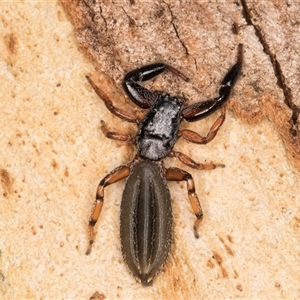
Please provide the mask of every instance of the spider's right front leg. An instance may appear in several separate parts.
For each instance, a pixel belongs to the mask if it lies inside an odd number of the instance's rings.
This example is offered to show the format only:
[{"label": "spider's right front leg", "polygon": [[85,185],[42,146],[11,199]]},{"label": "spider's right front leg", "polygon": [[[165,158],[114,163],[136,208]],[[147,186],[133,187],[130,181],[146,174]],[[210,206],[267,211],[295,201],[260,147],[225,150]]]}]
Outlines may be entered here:
[{"label": "spider's right front leg", "polygon": [[88,248],[85,255],[89,255],[91,251],[92,245],[94,242],[95,235],[94,231],[94,227],[100,215],[104,200],[104,188],[107,186],[127,177],[129,175],[130,171],[130,167],[126,165],[122,165],[115,169],[110,173],[103,178],[100,182],[97,189],[96,198],[91,214],[89,221],[88,230],[89,228],[89,238],[90,236],[89,244]]}]

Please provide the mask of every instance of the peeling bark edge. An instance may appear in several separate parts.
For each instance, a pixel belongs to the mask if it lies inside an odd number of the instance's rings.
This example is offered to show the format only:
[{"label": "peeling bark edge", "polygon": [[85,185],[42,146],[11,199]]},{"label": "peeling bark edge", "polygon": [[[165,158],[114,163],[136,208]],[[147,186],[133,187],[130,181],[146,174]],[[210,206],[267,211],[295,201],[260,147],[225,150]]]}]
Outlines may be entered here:
[{"label": "peeling bark edge", "polygon": [[270,59],[273,67],[274,74],[277,79],[277,84],[279,88],[283,91],[284,99],[285,104],[292,110],[292,115],[290,121],[289,120],[290,126],[289,133],[294,137],[300,136],[297,127],[297,123],[300,112],[300,109],[293,102],[293,97],[290,88],[286,85],[285,81],[285,77],[280,64],[276,57],[276,54],[272,53],[268,44],[260,27],[253,23],[252,20],[251,12],[247,4],[247,0],[240,0],[243,8],[243,12],[242,12],[247,24],[253,27],[256,35],[260,42],[263,47],[263,50]]}]

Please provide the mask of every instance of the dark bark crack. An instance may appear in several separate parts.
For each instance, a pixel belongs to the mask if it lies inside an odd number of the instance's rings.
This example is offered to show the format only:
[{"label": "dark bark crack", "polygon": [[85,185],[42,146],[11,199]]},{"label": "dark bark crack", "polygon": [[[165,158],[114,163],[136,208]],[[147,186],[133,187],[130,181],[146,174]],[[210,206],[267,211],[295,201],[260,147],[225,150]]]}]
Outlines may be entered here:
[{"label": "dark bark crack", "polygon": [[[99,10],[95,8],[96,2],[97,1],[89,1],[83,0],[82,3],[86,8],[84,11],[89,16],[91,20],[94,24],[98,23],[99,17],[103,20],[105,29],[106,32],[107,30],[107,21],[103,15],[102,12],[102,8],[100,2],[99,5]],[[92,2],[92,4],[91,4],[87,2]],[[88,25],[87,27],[89,27]]]},{"label": "dark bark crack", "polygon": [[129,21],[129,26],[135,26],[136,25],[136,21],[135,23],[134,19],[131,18],[124,8],[125,7],[121,7],[127,17]]},{"label": "dark bark crack", "polygon": [[87,11],[90,18],[94,23],[95,21],[95,17],[96,15],[93,9],[93,7],[91,7],[89,3],[85,0],[83,0],[82,5],[83,5],[88,9],[83,10],[86,11]]},{"label": "dark bark crack", "polygon": [[171,16],[171,24],[173,28],[176,35],[176,36],[184,49],[187,56],[189,56],[189,52],[188,49],[183,41],[180,36],[176,26],[174,22],[174,15],[171,9],[170,5],[164,2],[167,6]]},{"label": "dark bark crack", "polygon": [[105,25],[105,32],[107,32],[107,21],[103,14],[103,12],[100,2],[99,4],[100,16],[102,19]]},{"label": "dark bark crack", "polygon": [[252,18],[250,9],[248,7],[246,0],[240,0],[243,8],[243,15],[248,25],[253,26],[255,33],[263,47],[264,52],[268,55],[271,61],[273,68],[274,73],[277,79],[277,83],[278,87],[282,89],[284,96],[284,101],[287,106],[292,110],[291,125],[290,131],[293,136],[296,136],[298,133],[296,129],[298,118],[300,113],[300,109],[293,103],[293,98],[291,90],[285,81],[285,77],[280,64],[276,57],[276,54],[272,53],[268,44],[264,37],[263,30],[257,25],[252,22]]}]

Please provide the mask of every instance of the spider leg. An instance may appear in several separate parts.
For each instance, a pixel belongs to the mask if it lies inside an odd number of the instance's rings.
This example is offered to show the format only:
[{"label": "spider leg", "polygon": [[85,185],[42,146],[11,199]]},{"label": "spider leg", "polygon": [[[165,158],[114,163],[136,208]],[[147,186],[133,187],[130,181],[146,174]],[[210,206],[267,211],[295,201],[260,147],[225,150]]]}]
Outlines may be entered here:
[{"label": "spider leg", "polygon": [[173,181],[186,181],[187,185],[188,197],[195,215],[197,219],[196,220],[194,224],[194,234],[196,238],[199,238],[198,229],[198,228],[203,216],[202,209],[197,195],[195,191],[195,186],[193,178],[191,174],[181,169],[177,168],[172,168],[172,167],[165,170],[164,176],[166,180]]},{"label": "spider leg", "polygon": [[134,143],[135,140],[133,136],[129,134],[125,134],[113,131],[110,131],[107,127],[106,123],[102,120],[101,121],[101,129],[103,133],[107,138],[120,141],[128,141],[132,143]]},{"label": "spider leg", "polygon": [[113,105],[112,101],[110,99],[92,80],[89,76],[85,76],[97,94],[103,101],[109,111],[120,118],[129,122],[139,124],[140,121],[138,117],[132,112],[125,110],[119,108]]},{"label": "spider leg", "polygon": [[220,128],[225,120],[226,114],[226,112],[224,108],[222,108],[222,114],[219,116],[210,129],[207,135],[204,137],[197,133],[193,131],[187,129],[179,130],[179,136],[182,136],[185,140],[198,144],[206,144],[213,140],[217,133]]},{"label": "spider leg", "polygon": [[130,171],[130,167],[126,165],[122,165],[115,169],[103,178],[100,182],[97,189],[96,198],[91,214],[88,227],[90,240],[89,238],[89,244],[88,248],[86,252],[86,255],[90,254],[93,242],[94,243],[95,238],[94,227],[100,215],[102,208],[104,200],[104,188],[111,184],[112,184],[120,180],[125,178],[129,175]]},{"label": "spider leg", "polygon": [[176,69],[170,66],[163,63],[154,63],[156,64],[151,64],[134,70],[130,72],[125,76],[122,84],[124,89],[126,93],[133,102],[137,105],[142,108],[149,108],[155,101],[157,97],[157,93],[149,91],[149,90],[139,84],[138,82],[143,82],[151,79],[158,75],[167,70],[187,81],[190,80],[186,76]]},{"label": "spider leg", "polygon": [[190,167],[195,169],[202,170],[210,170],[214,169],[218,167],[225,167],[225,165],[223,164],[216,164],[212,162],[208,163],[198,163],[193,160],[188,156],[187,155],[177,151],[172,150],[168,155],[170,157],[174,157],[178,158],[181,162]]},{"label": "spider leg", "polygon": [[225,76],[221,83],[219,90],[219,96],[215,98],[201,102],[198,102],[188,106],[183,109],[182,114],[183,118],[189,121],[196,121],[201,119],[209,115],[218,109],[223,106],[228,99],[241,71],[243,58],[243,46],[241,43],[238,48],[238,52],[237,61],[228,72]]}]

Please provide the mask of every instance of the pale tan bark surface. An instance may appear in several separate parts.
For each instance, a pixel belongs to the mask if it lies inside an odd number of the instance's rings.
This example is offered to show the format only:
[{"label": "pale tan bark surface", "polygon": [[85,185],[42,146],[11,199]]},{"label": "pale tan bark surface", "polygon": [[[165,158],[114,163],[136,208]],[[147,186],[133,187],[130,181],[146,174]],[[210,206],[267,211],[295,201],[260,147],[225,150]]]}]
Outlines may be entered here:
[{"label": "pale tan bark surface", "polygon": [[[57,1],[0,2],[0,13],[1,141],[0,170],[1,179],[0,210],[0,299],[88,299],[93,295],[94,299],[147,299],[300,298],[299,281],[300,257],[299,140],[298,116],[299,108],[299,4],[293,1],[235,2],[220,3],[164,1],[160,2],[112,1],[63,1],[64,7]],[[227,119],[215,139],[207,145],[195,145],[179,139],[175,148],[199,162],[212,161],[225,164],[226,168],[203,172],[190,169],[174,159],[166,159],[166,165],[183,168],[193,175],[204,213],[198,241],[194,238],[192,229],[194,218],[187,196],[185,183],[169,183],[173,203],[174,225],[174,242],[169,260],[150,288],[145,288],[135,281],[122,260],[119,237],[119,210],[124,181],[107,188],[101,217],[96,227],[96,240],[90,257],[85,255],[88,239],[87,224],[97,185],[102,177],[119,165],[130,161],[136,152],[132,146],[106,139],[99,128],[101,118],[111,128],[135,134],[136,127],[110,114],[84,78],[88,73],[110,95],[114,103],[132,110],[137,109],[123,94],[120,84],[125,73],[146,63],[164,61],[181,70],[192,79],[188,84],[167,73],[146,85],[151,89],[163,90],[185,98],[191,103],[215,97],[219,84],[229,67],[235,62],[238,43],[244,43],[244,68],[227,107]],[[181,125],[204,135],[220,113],[216,113],[203,121]]]}]

